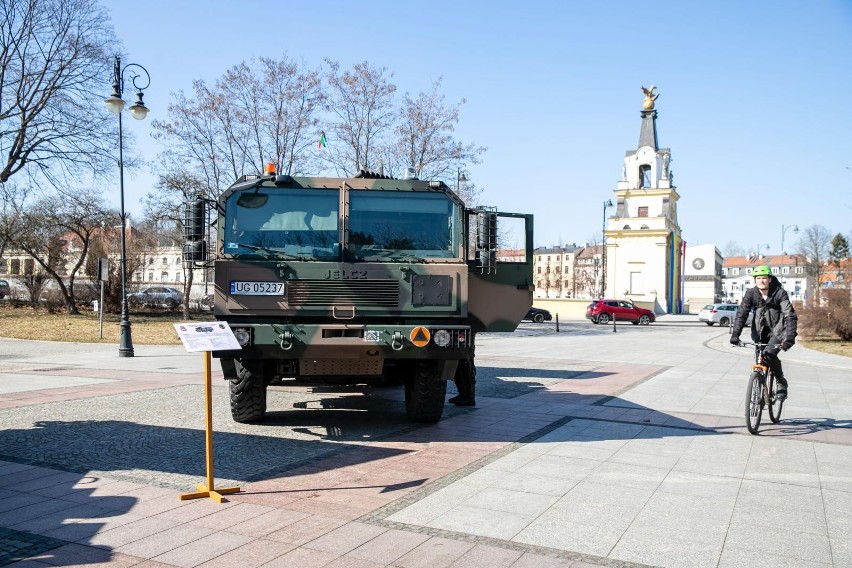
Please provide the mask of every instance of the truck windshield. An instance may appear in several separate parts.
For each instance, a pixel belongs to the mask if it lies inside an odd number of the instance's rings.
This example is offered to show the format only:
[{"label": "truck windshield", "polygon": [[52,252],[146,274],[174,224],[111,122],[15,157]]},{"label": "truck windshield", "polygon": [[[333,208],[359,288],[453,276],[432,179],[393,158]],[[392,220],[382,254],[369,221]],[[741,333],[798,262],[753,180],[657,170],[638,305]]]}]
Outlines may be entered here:
[{"label": "truck windshield", "polygon": [[339,207],[338,190],[262,188],[233,193],[228,199],[225,218],[224,237],[225,252],[231,254],[246,254],[267,256],[302,257],[326,260],[338,260],[340,253],[338,224],[339,220]]},{"label": "truck windshield", "polygon": [[350,193],[349,216],[349,252],[356,258],[384,260],[406,260],[412,257],[425,258],[455,258],[459,256],[459,208],[446,194],[419,192],[403,192],[395,193],[353,189]]}]

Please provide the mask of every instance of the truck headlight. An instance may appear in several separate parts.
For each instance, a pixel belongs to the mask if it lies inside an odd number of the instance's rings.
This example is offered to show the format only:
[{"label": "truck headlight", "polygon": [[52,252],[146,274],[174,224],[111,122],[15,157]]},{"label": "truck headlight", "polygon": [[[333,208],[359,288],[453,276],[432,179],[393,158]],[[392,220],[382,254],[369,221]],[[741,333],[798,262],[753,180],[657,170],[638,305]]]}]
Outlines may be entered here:
[{"label": "truck headlight", "polygon": [[433,342],[439,347],[447,347],[451,341],[451,337],[450,333],[446,330],[439,330],[433,333]]},{"label": "truck headlight", "polygon": [[250,342],[251,338],[251,334],[249,330],[244,328],[233,328],[232,330],[234,335],[241,347],[246,347]]}]

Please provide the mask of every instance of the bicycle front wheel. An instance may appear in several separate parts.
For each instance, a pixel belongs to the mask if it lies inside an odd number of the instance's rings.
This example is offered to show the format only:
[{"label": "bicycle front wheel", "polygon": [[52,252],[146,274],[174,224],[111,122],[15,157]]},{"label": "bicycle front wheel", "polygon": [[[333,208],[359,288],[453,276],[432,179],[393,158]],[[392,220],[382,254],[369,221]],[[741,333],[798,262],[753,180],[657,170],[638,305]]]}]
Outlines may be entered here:
[{"label": "bicycle front wheel", "polygon": [[757,434],[761,420],[762,415],[763,397],[763,387],[760,373],[754,371],[749,378],[746,396],[745,414],[748,431],[752,434]]},{"label": "bicycle front wheel", "polygon": [[778,384],[773,375],[770,375],[769,380],[769,398],[768,411],[771,422],[775,424],[780,422],[784,399],[778,400],[777,393]]}]

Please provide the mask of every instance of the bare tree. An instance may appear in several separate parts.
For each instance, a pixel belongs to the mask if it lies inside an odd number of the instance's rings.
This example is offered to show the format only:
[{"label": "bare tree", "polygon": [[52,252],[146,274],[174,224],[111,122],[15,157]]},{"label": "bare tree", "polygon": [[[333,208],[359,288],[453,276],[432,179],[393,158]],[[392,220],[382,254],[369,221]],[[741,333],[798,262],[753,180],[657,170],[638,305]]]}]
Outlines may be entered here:
[{"label": "bare tree", "polygon": [[723,246],[722,253],[725,258],[743,256],[747,255],[745,249],[740,245],[734,241],[729,241]]},{"label": "bare tree", "polygon": [[111,76],[112,59],[108,56],[116,50],[116,42],[107,12],[93,0],[4,0],[0,5],[0,157],[0,183],[4,183],[20,172],[42,177],[57,185],[63,175],[78,174],[83,168],[97,174],[116,153],[115,126],[102,104],[105,79]]},{"label": "bare tree", "polygon": [[213,198],[218,195],[219,190],[231,184],[250,167],[252,171],[258,171],[261,164],[250,165],[245,154],[235,143],[236,134],[235,129],[236,117],[222,94],[210,89],[204,81],[194,81],[194,98],[187,97],[182,91],[172,95],[175,101],[168,106],[169,121],[154,121],[152,125],[155,131],[154,138],[163,143],[165,149],[160,155],[162,169],[170,174],[195,176],[202,182],[207,196]]},{"label": "bare tree", "polygon": [[395,130],[397,141],[394,147],[395,159],[392,165],[395,170],[401,170],[406,167],[414,167],[421,179],[451,179],[463,165],[470,163],[474,164],[479,163],[486,148],[470,144],[465,145],[454,138],[453,134],[459,121],[459,108],[466,102],[463,98],[459,103],[453,106],[446,106],[444,94],[440,94],[441,80],[437,79],[433,84],[430,92],[420,92],[416,98],[412,98],[408,93],[404,95],[398,123]]},{"label": "bare tree", "polygon": [[21,210],[17,223],[3,224],[4,235],[12,247],[26,253],[41,267],[41,271],[56,282],[64,300],[69,314],[75,315],[79,313],[76,305],[74,283],[78,273],[85,264],[90,243],[94,234],[102,229],[115,213],[101,206],[103,200],[96,190],[81,190],[73,195],[46,197],[35,202],[25,210]]},{"label": "bare tree", "polygon": [[180,92],[174,95],[168,110],[169,118],[165,121],[154,121],[155,137],[167,148],[160,156],[162,174],[160,182],[161,188],[174,186],[175,181],[192,179],[192,192],[197,191],[199,182],[207,199],[215,199],[220,191],[242,175],[261,171],[265,163],[270,161],[278,165],[278,171],[293,175],[304,172],[312,157],[311,148],[318,134],[318,116],[324,100],[320,72],[299,66],[284,56],[279,60],[263,58],[234,66],[210,87],[203,81],[194,81],[192,96]]},{"label": "bare tree", "polygon": [[[93,234],[85,261],[84,272],[92,282],[96,281],[98,273],[98,259],[103,258],[109,259],[107,279],[104,283],[104,304],[101,309],[105,312],[117,314],[121,313],[122,301],[120,250],[121,226],[107,226]],[[147,237],[145,232],[139,232],[125,227],[128,288],[132,287],[131,276],[142,268],[146,250],[150,250],[153,244]]]},{"label": "bare tree", "polygon": [[[171,172],[160,177],[158,185],[158,191],[148,194],[145,200],[145,212],[149,234],[156,237],[157,241],[179,246],[183,245],[185,220],[185,202],[205,194],[205,188],[200,179],[183,172]],[[184,319],[190,319],[190,296],[194,278],[194,270],[184,265],[183,276],[184,299],[183,304],[183,315]]]},{"label": "bare tree", "polygon": [[243,62],[227,71],[217,85],[233,114],[235,121],[233,132],[235,146],[242,152],[245,162],[261,165],[270,161],[277,165],[279,173],[294,175],[304,173],[311,155],[308,151],[319,138],[319,114],[325,101],[320,72],[296,64],[284,55],[281,59],[261,58],[247,63]]},{"label": "bare tree", "polygon": [[344,176],[352,174],[360,169],[378,170],[383,164],[379,162],[383,156],[388,156],[390,145],[388,139],[396,120],[394,97],[397,87],[391,81],[393,75],[386,67],[374,68],[366,62],[355,64],[351,70],[341,72],[339,63],[326,59],[329,70],[326,77],[330,90],[328,106],[335,119],[331,129],[330,144],[323,155],[324,161],[340,175]]},{"label": "bare tree", "polygon": [[820,302],[820,289],[821,279],[826,267],[826,261],[829,255],[832,236],[830,232],[826,227],[819,225],[812,225],[804,229],[798,243],[798,252],[806,257],[805,271],[812,280],[814,287],[814,293],[812,297],[818,306]]}]

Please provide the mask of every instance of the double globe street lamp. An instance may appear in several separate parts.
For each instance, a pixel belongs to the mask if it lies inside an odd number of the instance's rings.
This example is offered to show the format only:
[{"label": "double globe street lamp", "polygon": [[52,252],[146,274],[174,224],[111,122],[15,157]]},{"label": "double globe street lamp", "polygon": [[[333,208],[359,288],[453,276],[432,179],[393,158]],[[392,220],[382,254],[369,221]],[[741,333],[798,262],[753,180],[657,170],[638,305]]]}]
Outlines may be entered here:
[{"label": "double globe street lamp", "polygon": [[144,105],[142,92],[150,85],[150,77],[146,69],[140,65],[133,63],[127,64],[122,69],[120,56],[115,56],[113,91],[104,101],[109,111],[118,115],[119,169],[120,193],[120,208],[121,230],[120,236],[121,254],[120,258],[121,270],[121,294],[122,298],[120,332],[119,357],[134,357],[134,352],[131,335],[131,326],[128,309],[126,280],[127,276],[126,234],[127,228],[124,197],[123,147],[122,118],[122,111],[126,105],[122,97],[125,78],[129,79],[137,92],[137,101],[128,109],[133,119],[144,120],[150,110]]},{"label": "double globe street lamp", "polygon": [[[798,234],[799,230],[798,225],[786,225],[782,224],[781,251],[781,256],[780,275],[782,279],[784,275],[783,271],[786,252],[784,246],[785,235],[788,230],[792,229],[794,233]],[[783,280],[782,282],[782,288],[783,286]]]}]

